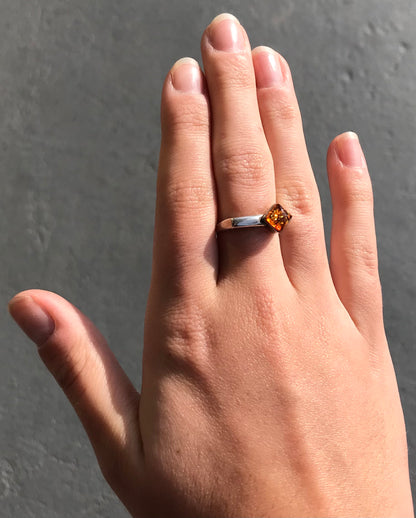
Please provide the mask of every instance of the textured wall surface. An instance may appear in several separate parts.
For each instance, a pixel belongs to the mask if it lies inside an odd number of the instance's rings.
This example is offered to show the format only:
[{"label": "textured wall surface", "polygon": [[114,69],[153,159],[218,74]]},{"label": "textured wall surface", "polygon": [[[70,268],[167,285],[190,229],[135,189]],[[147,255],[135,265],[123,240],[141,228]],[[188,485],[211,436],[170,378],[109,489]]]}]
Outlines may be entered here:
[{"label": "textured wall surface", "polygon": [[325,169],[325,151],[332,137],[345,130],[355,130],[360,136],[373,178],[387,332],[401,392],[407,423],[413,485],[416,489],[416,316],[415,235],[416,213],[416,82],[416,4],[414,0],[293,0],[266,1],[122,0],[0,0],[0,307],[0,516],[24,518],[127,517],[127,513],[103,481],[89,443],[72,409],[37,356],[35,348],[9,318],[6,308],[7,300],[18,290],[35,287],[53,290],[68,298],[90,316],[108,339],[119,361],[139,387],[143,318],[149,282],[155,182],[159,139],[159,96],[164,76],[175,59],[187,55],[199,58],[200,34],[213,16],[227,9],[238,16],[247,29],[253,45],[266,44],[280,50],[290,63],[302,111],[311,158],[322,195],[323,207],[328,231],[331,207]]}]

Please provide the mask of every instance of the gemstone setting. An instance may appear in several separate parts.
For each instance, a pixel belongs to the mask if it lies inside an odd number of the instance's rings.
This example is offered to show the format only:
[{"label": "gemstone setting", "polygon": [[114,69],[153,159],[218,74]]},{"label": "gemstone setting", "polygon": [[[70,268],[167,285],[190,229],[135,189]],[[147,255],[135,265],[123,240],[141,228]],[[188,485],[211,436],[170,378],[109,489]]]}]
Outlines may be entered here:
[{"label": "gemstone setting", "polygon": [[293,217],[279,204],[274,204],[262,217],[262,222],[266,224],[271,229],[275,231],[280,232],[283,228],[290,220]]}]

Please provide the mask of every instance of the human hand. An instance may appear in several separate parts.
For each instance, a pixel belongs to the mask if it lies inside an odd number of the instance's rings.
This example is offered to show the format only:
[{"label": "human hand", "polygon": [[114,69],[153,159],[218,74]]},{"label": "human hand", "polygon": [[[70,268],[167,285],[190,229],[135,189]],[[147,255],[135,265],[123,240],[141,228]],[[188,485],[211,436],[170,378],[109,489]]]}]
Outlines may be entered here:
[{"label": "human hand", "polygon": [[[327,261],[319,196],[305,146],[300,116],[287,63],[269,48],[250,49],[246,33],[233,18],[222,16],[214,20],[202,37],[202,53],[206,80],[194,61],[180,60],[167,76],[162,97],[162,140],[158,181],[153,270],[145,326],[142,394],[137,393],[96,328],[71,304],[54,294],[34,289],[17,295],[9,304],[13,317],[38,345],[40,355],[71,401],[89,436],[106,479],[133,516],[413,516],[405,430],[397,385],[384,332],[370,181],[357,137],[349,133],[336,137],[328,149],[328,173],[333,205],[330,265]],[[216,222],[228,217],[261,213],[277,201],[294,216],[279,236],[261,228],[215,233]]]}]

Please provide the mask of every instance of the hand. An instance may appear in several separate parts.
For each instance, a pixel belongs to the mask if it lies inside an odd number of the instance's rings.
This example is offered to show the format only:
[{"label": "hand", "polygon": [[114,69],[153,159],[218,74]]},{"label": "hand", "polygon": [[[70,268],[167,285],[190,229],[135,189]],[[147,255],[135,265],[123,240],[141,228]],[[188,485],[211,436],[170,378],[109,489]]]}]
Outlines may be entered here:
[{"label": "hand", "polygon": [[[13,317],[39,346],[39,354],[69,398],[86,429],[106,479],[133,516],[413,516],[405,428],[395,376],[384,332],[370,181],[358,138],[349,132],[336,137],[328,149],[328,173],[333,205],[330,265],[327,260],[319,196],[306,149],[299,112],[288,65],[280,55],[264,46],[251,51],[246,33],[235,19],[225,14],[212,22],[201,38],[205,77],[194,60],[179,60],[168,74],[162,94],[162,140],[158,179],[153,271],[145,325],[142,392],[140,398],[95,327],[73,305],[52,293],[34,289],[17,295],[9,305]],[[262,213],[277,201],[294,216],[280,235],[260,228],[215,233],[216,222],[228,217]]]}]

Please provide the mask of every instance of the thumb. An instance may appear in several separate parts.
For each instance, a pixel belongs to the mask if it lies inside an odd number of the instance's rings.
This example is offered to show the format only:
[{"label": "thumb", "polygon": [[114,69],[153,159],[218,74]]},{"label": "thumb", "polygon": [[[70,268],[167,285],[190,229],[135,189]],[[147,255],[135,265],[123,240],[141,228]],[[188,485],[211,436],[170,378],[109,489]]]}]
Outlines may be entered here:
[{"label": "thumb", "polygon": [[89,437],[104,475],[111,484],[120,474],[116,470],[126,471],[127,466],[135,470],[139,466],[131,465],[141,460],[139,422],[138,417],[139,395],[119,364],[100,333],[95,327],[82,313],[66,300],[54,293],[40,290],[29,290],[16,295],[9,303],[9,310],[12,316],[25,333],[37,344],[39,354],[45,364],[65,393],[79,417]]}]

